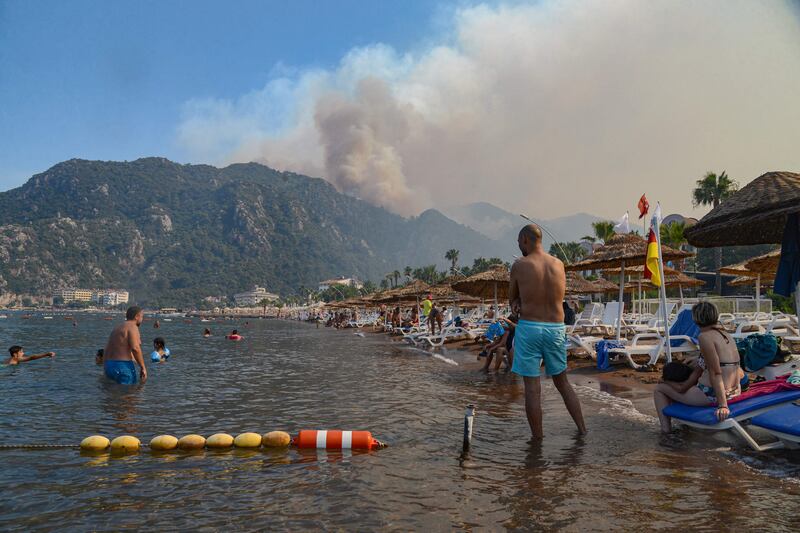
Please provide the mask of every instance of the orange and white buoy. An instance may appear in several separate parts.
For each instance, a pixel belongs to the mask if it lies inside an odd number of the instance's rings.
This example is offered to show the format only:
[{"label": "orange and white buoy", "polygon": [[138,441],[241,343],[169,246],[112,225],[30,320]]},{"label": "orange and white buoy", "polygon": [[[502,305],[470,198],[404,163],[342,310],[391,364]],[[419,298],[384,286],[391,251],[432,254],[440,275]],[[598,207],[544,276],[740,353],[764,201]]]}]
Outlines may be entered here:
[{"label": "orange and white buoy", "polygon": [[367,450],[385,446],[377,440],[374,439],[369,431],[316,430],[301,430],[298,435],[294,440],[294,444],[299,448],[338,449],[363,449]]}]

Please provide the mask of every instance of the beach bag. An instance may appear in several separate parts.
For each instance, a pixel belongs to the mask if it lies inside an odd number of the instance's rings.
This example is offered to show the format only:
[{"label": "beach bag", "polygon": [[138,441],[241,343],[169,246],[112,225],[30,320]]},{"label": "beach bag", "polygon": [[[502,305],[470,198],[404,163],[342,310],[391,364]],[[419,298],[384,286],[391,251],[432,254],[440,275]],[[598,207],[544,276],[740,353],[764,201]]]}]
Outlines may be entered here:
[{"label": "beach bag", "polygon": [[776,337],[771,334],[754,334],[742,339],[737,339],[736,344],[741,360],[744,364],[744,368],[749,371],[757,371],[772,363],[778,354],[778,343]]}]

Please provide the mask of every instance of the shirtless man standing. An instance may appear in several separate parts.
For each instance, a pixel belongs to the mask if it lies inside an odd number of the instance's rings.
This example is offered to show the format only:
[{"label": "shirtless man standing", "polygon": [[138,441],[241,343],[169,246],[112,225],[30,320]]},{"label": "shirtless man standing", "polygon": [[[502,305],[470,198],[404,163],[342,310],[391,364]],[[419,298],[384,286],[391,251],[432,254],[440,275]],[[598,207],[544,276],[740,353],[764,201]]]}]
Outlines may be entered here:
[{"label": "shirtless man standing", "polygon": [[142,354],[139,328],[143,319],[143,310],[136,306],[131,306],[126,313],[126,321],[113,330],[104,349],[104,371],[106,376],[118,383],[127,385],[137,383],[137,374],[134,362],[140,366],[139,377],[143,383],[147,378],[147,373]]},{"label": "shirtless man standing", "polygon": [[518,244],[523,256],[515,262],[511,269],[509,298],[512,310],[519,313],[520,319],[515,331],[513,364],[512,371],[522,376],[524,381],[526,413],[534,439],[543,439],[541,400],[540,368],[543,361],[547,373],[551,377],[580,433],[586,433],[579,400],[567,378],[566,341],[563,309],[562,304],[565,293],[566,279],[563,263],[558,259],[544,252],[542,245],[542,233],[538,226],[531,224],[522,228],[518,237]]}]

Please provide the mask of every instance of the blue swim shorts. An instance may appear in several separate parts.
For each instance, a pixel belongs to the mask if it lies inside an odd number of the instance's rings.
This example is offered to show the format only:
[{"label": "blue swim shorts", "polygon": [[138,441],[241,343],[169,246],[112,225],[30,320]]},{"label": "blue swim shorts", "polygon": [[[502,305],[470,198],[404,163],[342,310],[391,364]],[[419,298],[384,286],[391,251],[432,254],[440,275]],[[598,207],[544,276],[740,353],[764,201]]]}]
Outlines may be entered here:
[{"label": "blue swim shorts", "polygon": [[104,370],[107,377],[119,384],[129,385],[137,383],[137,374],[135,365],[132,361],[110,360],[106,360],[104,363]]},{"label": "blue swim shorts", "polygon": [[541,373],[541,366],[543,361],[548,375],[553,376],[563,373],[567,367],[567,349],[565,325],[561,323],[537,322],[520,320],[515,330],[514,345],[514,353],[512,371],[520,375],[530,377],[539,377]]}]

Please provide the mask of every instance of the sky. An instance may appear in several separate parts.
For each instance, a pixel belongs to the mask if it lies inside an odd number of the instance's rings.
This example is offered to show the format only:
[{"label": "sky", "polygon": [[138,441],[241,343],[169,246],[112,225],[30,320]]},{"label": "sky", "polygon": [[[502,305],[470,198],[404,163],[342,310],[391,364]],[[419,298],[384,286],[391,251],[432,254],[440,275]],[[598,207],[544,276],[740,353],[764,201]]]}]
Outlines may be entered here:
[{"label": "sky", "polygon": [[253,161],[328,179],[341,190],[407,216],[431,207],[486,201],[511,211],[546,219],[582,211],[615,219],[634,208],[642,192],[669,211],[700,217],[689,201],[692,184],[707,171],[724,171],[743,184],[769,170],[800,171],[800,98],[800,20],[797,2],[733,0],[552,0],[495,2],[373,1],[209,2],[0,1],[0,191],[19,186],[31,176],[65,159],[131,160],[147,156],[163,156],[182,163],[226,164]]}]

